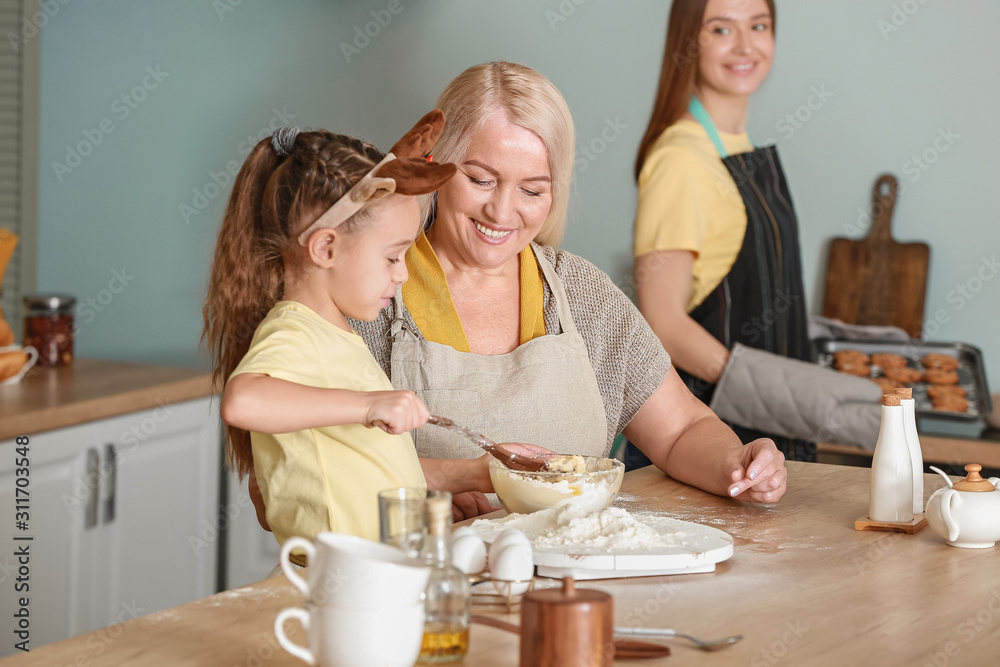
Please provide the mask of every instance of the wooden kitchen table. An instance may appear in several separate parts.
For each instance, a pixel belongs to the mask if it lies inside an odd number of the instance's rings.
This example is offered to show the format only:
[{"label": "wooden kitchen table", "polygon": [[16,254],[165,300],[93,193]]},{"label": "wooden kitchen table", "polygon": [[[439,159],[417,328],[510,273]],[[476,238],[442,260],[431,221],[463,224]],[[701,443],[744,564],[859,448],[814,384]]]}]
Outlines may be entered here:
[{"label": "wooden kitchen table", "polygon": [[[953,548],[927,528],[916,535],[854,531],[854,520],[867,513],[868,469],[789,462],[789,490],[778,504],[764,507],[716,497],[671,480],[652,467],[626,474],[618,504],[632,510],[652,511],[721,528],[735,536],[735,555],[713,573],[585,582],[579,585],[613,593],[616,624],[670,627],[707,639],[743,633],[745,640],[717,653],[701,653],[682,640],[670,641],[674,656],[658,661],[618,661],[623,665],[908,665],[995,665],[1000,648],[1000,563],[996,548],[981,550]],[[302,663],[279,648],[271,629],[279,609],[301,603],[301,596],[282,576],[51,645],[1,662],[3,667],[85,665],[185,666],[190,665],[296,666]],[[517,666],[517,636],[474,624],[467,664],[477,667]],[[925,477],[927,495],[944,484],[935,474]],[[285,626],[298,642],[304,639],[297,622]],[[149,576],[170,576],[166,570]]]}]

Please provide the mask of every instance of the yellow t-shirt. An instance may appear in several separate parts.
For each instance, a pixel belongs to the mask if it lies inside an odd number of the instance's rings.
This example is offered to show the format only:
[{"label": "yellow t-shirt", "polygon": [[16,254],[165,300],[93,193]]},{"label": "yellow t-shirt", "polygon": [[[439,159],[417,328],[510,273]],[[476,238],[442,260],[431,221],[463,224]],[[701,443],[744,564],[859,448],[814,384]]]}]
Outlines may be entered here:
[{"label": "yellow t-shirt", "polygon": [[[391,435],[378,428],[369,429],[359,423],[310,429],[277,435],[250,433],[255,469],[265,503],[268,523],[280,544],[293,535],[313,539],[319,531],[347,533],[378,541],[378,491],[396,487],[425,487],[425,482],[410,434]],[[248,352],[230,377],[243,373],[258,373],[308,386],[365,391],[394,390],[360,336],[339,328],[299,302],[283,301],[275,305],[256,330]]]},{"label": "yellow t-shirt", "polygon": [[[692,283],[686,310],[691,311],[715,289],[730,270],[741,248],[746,227],[746,211],[736,185],[704,129],[696,121],[681,119],[665,130],[649,151],[638,180],[638,203],[635,227],[635,257],[659,250],[688,250],[694,254]],[[729,155],[752,151],[753,147],[747,135],[718,132]]]}]

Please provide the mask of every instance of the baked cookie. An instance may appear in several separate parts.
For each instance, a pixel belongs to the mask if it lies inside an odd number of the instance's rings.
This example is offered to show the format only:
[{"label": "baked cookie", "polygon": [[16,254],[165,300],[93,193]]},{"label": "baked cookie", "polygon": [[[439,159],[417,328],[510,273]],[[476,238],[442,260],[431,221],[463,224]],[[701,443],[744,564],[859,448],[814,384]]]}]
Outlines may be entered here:
[{"label": "baked cookie", "polygon": [[883,392],[884,393],[893,393],[895,389],[902,388],[902,383],[891,379],[887,377],[880,377],[876,378],[871,378],[873,382],[879,385]]},{"label": "baked cookie", "polygon": [[920,380],[923,374],[918,370],[904,366],[902,367],[892,367],[884,370],[884,376],[895,381],[909,384]]},{"label": "baked cookie", "polygon": [[958,359],[944,354],[933,353],[924,356],[921,360],[921,362],[925,368],[930,369],[948,371],[953,371],[957,369],[959,365]]},{"label": "baked cookie", "polygon": [[871,363],[885,369],[906,367],[907,363],[905,357],[897,354],[885,353],[876,353],[871,356]]},{"label": "baked cookie", "polygon": [[842,365],[861,364],[869,364],[870,362],[868,355],[858,350],[848,349],[850,350],[842,350],[835,352],[833,356],[834,360],[834,366],[838,368]]},{"label": "baked cookie", "polygon": [[968,402],[966,398],[957,396],[945,396],[936,399],[932,399],[932,405],[934,410],[952,412],[958,412],[963,413],[968,411]]},{"label": "baked cookie", "polygon": [[837,369],[841,372],[862,377],[869,377],[871,373],[871,368],[868,364],[862,363],[855,363],[851,364],[845,364]]},{"label": "baked cookie", "polygon": [[933,399],[949,396],[954,396],[962,398],[965,398],[966,392],[963,388],[957,385],[930,385],[927,390],[928,395]]},{"label": "baked cookie", "polygon": [[932,370],[928,370],[923,375],[923,380],[929,384],[946,385],[953,385],[958,383],[959,379],[958,373],[954,371]]}]

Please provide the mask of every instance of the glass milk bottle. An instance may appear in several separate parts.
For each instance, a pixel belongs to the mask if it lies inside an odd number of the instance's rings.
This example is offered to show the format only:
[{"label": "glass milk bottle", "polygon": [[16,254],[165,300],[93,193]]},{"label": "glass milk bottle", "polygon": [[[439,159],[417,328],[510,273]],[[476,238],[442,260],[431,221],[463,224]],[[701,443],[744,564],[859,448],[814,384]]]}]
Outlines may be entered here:
[{"label": "glass milk bottle", "polygon": [[873,521],[896,523],[913,521],[913,476],[911,460],[906,438],[900,397],[895,394],[885,394],[883,398],[881,425],[872,462],[869,519]]},{"label": "glass milk bottle", "polygon": [[450,537],[452,518],[451,494],[445,494],[428,497],[425,503],[427,534],[421,556],[431,567],[425,602],[426,613],[424,633],[419,662],[424,663],[442,663],[462,660],[467,653],[469,640],[470,608],[470,587],[467,577],[452,564]]},{"label": "glass milk bottle", "polygon": [[900,396],[900,404],[903,410],[904,430],[911,461],[913,480],[912,509],[913,514],[919,514],[924,512],[923,499],[923,469],[922,452],[916,427],[915,412],[915,402],[912,396],[912,388],[896,388],[895,393]]}]

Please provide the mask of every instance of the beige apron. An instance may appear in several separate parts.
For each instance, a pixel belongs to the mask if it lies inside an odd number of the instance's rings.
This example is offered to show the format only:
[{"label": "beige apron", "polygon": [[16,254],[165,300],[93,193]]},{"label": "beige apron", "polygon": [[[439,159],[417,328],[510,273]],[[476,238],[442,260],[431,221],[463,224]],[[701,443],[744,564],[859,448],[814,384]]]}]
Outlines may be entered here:
[{"label": "beige apron", "polygon": [[[402,318],[402,301],[399,291],[395,299],[395,318],[392,323],[391,380],[395,388],[412,390],[425,402],[431,413],[450,418],[477,431],[498,442],[521,442],[534,444],[562,453],[605,456],[609,453],[605,407],[583,338],[576,329],[561,281],[548,261],[535,251],[538,262],[555,300],[563,334],[541,336],[523,344],[508,354],[487,355],[459,352],[450,346],[419,339],[407,327]],[[474,458],[483,454],[481,448],[454,433],[430,425],[412,432],[418,456],[429,458]]]}]

